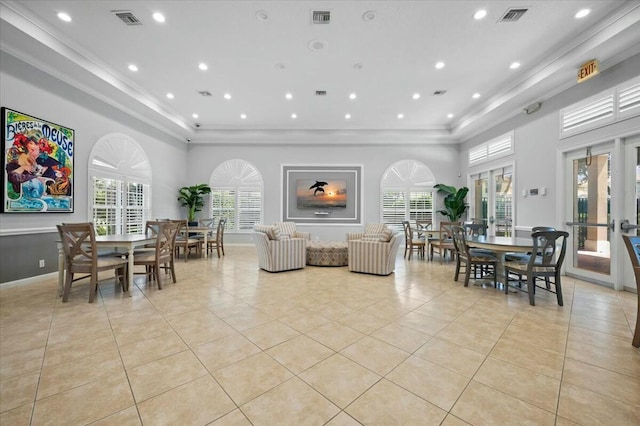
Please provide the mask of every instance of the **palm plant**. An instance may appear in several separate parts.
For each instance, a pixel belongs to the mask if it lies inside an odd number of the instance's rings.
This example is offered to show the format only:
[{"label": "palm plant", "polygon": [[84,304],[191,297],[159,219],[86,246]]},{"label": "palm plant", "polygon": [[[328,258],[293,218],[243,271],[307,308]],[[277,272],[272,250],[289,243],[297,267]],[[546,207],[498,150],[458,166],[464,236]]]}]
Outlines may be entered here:
[{"label": "palm plant", "polygon": [[181,204],[183,206],[187,207],[188,222],[192,222],[195,221],[195,216],[196,212],[201,211],[204,204],[203,195],[211,193],[211,187],[207,184],[200,184],[181,188],[180,187],[178,200]]},{"label": "palm plant", "polygon": [[434,186],[439,192],[445,195],[444,202],[444,209],[437,211],[446,216],[453,222],[458,221],[464,214],[468,207],[468,204],[464,201],[469,189],[468,187],[462,187],[458,189],[453,186],[438,184]]}]

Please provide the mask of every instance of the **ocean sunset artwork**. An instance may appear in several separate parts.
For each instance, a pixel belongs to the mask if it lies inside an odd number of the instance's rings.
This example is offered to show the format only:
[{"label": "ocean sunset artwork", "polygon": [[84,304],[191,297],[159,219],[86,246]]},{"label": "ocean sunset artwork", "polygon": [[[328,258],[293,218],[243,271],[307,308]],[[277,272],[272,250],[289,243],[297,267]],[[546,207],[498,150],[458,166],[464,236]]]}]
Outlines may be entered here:
[{"label": "ocean sunset artwork", "polygon": [[347,208],[347,184],[346,180],[334,180],[320,179],[316,180],[304,179],[300,179],[296,181],[297,209],[303,209],[330,208]]}]

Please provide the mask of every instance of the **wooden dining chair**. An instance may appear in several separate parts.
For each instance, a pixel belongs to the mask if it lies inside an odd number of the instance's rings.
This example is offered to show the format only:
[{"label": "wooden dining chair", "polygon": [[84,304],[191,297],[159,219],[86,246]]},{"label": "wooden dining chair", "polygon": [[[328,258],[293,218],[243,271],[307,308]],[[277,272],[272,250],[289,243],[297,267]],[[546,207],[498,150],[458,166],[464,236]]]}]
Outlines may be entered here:
[{"label": "wooden dining chair", "polygon": [[189,236],[187,220],[173,220],[172,222],[179,224],[178,232],[175,243],[175,253],[177,257],[182,249],[184,256],[184,261],[187,262],[189,256],[193,249],[197,255],[201,254],[202,242],[193,236]]},{"label": "wooden dining chair", "polygon": [[640,348],[640,274],[640,236],[634,236],[622,235],[623,239],[629,255],[633,269],[636,283],[637,294],[638,298],[636,319],[635,330],[632,342],[632,345],[637,348]]},{"label": "wooden dining chair", "polygon": [[176,278],[174,264],[174,259],[175,253],[174,249],[176,237],[181,224],[176,221],[147,221],[147,229],[151,229],[155,234],[156,240],[153,250],[143,250],[134,252],[134,266],[145,266],[145,271],[143,274],[147,276],[147,282],[150,283],[155,280],[159,289],[163,289],[160,277],[160,269],[169,273],[173,282],[176,283]]},{"label": "wooden dining chair", "polygon": [[409,221],[403,221],[404,232],[405,236],[405,247],[404,258],[407,258],[407,252],[408,254],[408,260],[411,260],[412,254],[414,250],[417,252],[420,257],[424,258],[425,253],[426,241],[425,237],[421,238],[416,235],[415,230],[412,229]]},{"label": "wooden dining chair", "polygon": [[74,277],[76,273],[89,274],[80,278],[90,278],[89,303],[93,303],[99,282],[97,273],[114,269],[116,278],[125,292],[128,288],[127,277],[127,269],[128,261],[125,255],[119,256],[100,256],[97,250],[95,238],[95,230],[92,223],[65,223],[57,226],[64,254],[66,274],[62,301],[67,302]]},{"label": "wooden dining chair", "polygon": [[453,224],[450,229],[456,252],[456,268],[453,280],[458,281],[460,270],[464,267],[465,277],[464,286],[467,287],[470,279],[471,272],[473,272],[474,278],[478,278],[478,274],[483,277],[490,274],[493,279],[494,288],[497,287],[497,267],[499,260],[490,253],[486,253],[470,249],[467,244],[467,239],[468,231],[464,228]]},{"label": "wooden dining chair", "polygon": [[218,223],[215,236],[208,237],[206,251],[207,249],[207,254],[215,248],[217,252],[218,257],[221,258],[221,252],[224,257],[224,246],[223,242],[224,236],[224,230],[226,222],[226,218],[221,218]]},{"label": "wooden dining chair", "polygon": [[[540,231],[532,233],[533,248],[527,262],[517,261],[508,261],[504,263],[505,273],[505,293],[508,293],[509,287],[528,292],[530,304],[535,306],[535,292],[537,288],[556,294],[558,306],[563,306],[563,301],[561,281],[561,268],[566,252],[568,233],[564,231]],[[545,282],[544,286],[537,284],[538,278]],[[523,285],[526,285],[526,290],[523,290]],[[517,286],[511,286],[513,282]]]},{"label": "wooden dining chair", "polygon": [[430,244],[429,254],[430,260],[433,260],[434,251],[438,251],[440,258],[440,264],[443,260],[448,252],[453,256],[455,252],[455,247],[451,236],[451,232],[450,227],[454,225],[459,226],[462,222],[456,221],[454,222],[440,222],[440,231],[438,240],[433,240]]}]

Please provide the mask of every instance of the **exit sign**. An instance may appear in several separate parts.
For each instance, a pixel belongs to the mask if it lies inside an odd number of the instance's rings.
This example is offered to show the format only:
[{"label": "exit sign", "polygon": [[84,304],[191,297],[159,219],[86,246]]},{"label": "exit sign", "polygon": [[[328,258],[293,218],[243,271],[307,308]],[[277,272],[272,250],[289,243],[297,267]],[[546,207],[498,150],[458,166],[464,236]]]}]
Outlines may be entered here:
[{"label": "exit sign", "polygon": [[581,66],[578,72],[577,78],[577,82],[580,83],[592,77],[593,77],[599,73],[599,63],[597,58],[586,63]]}]

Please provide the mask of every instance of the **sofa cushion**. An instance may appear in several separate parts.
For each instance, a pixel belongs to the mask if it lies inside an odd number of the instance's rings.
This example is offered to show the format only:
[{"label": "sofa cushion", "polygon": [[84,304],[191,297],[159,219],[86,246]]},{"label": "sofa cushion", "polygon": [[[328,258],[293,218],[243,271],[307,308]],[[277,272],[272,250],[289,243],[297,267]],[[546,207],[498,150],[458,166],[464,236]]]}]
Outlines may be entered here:
[{"label": "sofa cushion", "polygon": [[267,225],[261,225],[257,224],[255,225],[254,226],[254,230],[257,232],[261,232],[266,234],[269,240],[275,240],[275,229],[277,229],[273,226]]},{"label": "sofa cushion", "polygon": [[389,242],[395,233],[394,232],[392,229],[388,228],[385,227],[382,232],[381,234],[380,241],[385,242]]},{"label": "sofa cushion", "polygon": [[370,223],[366,224],[364,233],[365,235],[372,234],[381,234],[384,229],[386,228],[385,224],[381,223]]},{"label": "sofa cushion", "polygon": [[365,241],[373,241],[377,242],[384,241],[388,241],[384,238],[383,234],[371,233],[373,234],[367,234],[363,235],[362,240]]}]

